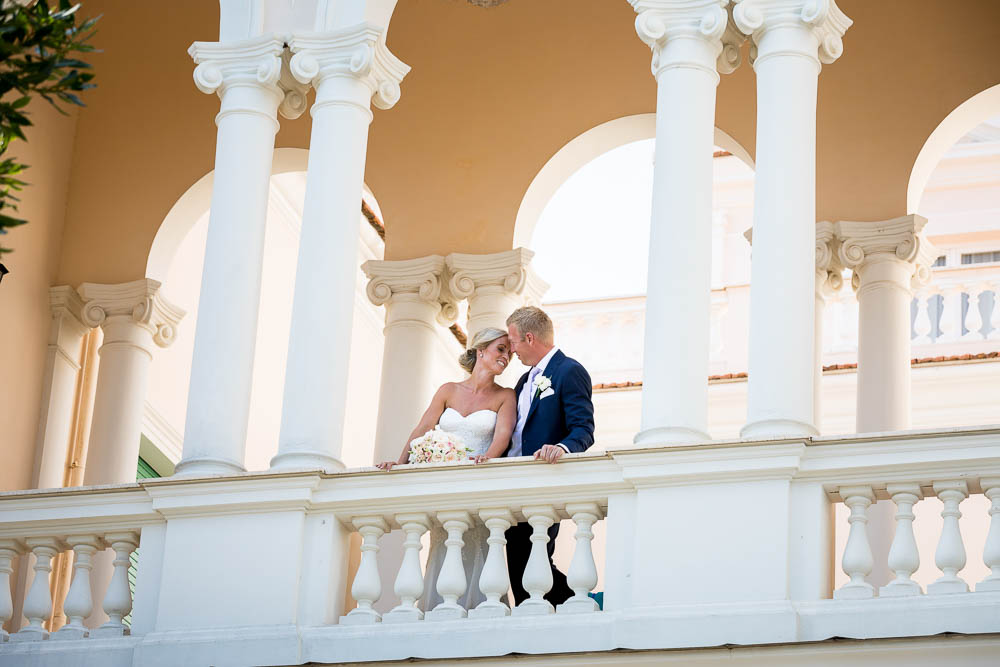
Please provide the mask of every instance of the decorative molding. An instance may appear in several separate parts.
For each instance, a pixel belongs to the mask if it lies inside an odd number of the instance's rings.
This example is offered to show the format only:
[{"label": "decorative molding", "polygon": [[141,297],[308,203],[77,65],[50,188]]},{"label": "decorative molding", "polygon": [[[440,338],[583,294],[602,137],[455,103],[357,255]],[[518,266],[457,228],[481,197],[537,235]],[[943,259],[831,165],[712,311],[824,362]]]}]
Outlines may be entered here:
[{"label": "decorative molding", "polygon": [[471,298],[477,291],[487,287],[494,287],[523,297],[531,303],[539,303],[549,285],[536,274],[530,265],[534,252],[525,248],[518,248],[505,252],[479,255],[475,254],[451,253],[444,259],[450,273],[448,284],[451,294],[458,299]]},{"label": "decorative molding", "polygon": [[362,265],[362,269],[369,278],[366,293],[370,301],[377,306],[385,305],[400,295],[409,295],[428,303],[435,304],[438,308],[436,320],[444,326],[449,326],[457,316],[457,305],[447,289],[445,273],[445,259],[438,254],[425,257],[407,260],[369,260]]},{"label": "decorative molding", "polygon": [[773,28],[796,26],[801,26],[811,31],[817,40],[818,52],[806,53],[799,51],[800,47],[790,43],[778,45],[766,54],[795,53],[817,59],[821,64],[831,64],[843,54],[843,36],[853,22],[837,5],[835,0],[732,0],[735,4],[732,13],[733,20],[741,32],[752,37],[754,43],[751,48],[751,60],[756,60],[758,48],[764,35]]},{"label": "decorative molding", "polygon": [[278,108],[279,113],[285,118],[291,120],[299,118],[308,107],[308,93],[310,86],[306,83],[302,83],[295,79],[290,69],[291,52],[284,50],[281,56],[281,69],[277,84],[283,94],[283,98]]},{"label": "decorative molding", "polygon": [[[635,27],[638,37],[652,49],[651,69],[654,76],[670,67],[696,67],[710,70],[713,74],[730,73],[740,65],[740,46],[746,38],[732,22],[731,14],[726,8],[731,0],[628,0],[636,12]],[[701,54],[694,50],[686,50],[683,57],[674,56],[664,60],[664,48],[670,40],[677,37],[700,37],[708,45],[714,61],[714,66]]]},{"label": "decorative molding", "polygon": [[842,288],[843,282],[842,271],[844,267],[840,262],[838,253],[839,247],[835,223],[827,221],[816,222],[816,288],[818,296],[827,297],[837,292]]},{"label": "decorative molding", "polygon": [[144,279],[115,285],[84,283],[77,289],[84,302],[82,317],[83,322],[92,327],[103,326],[108,319],[114,317],[130,317],[134,323],[150,331],[156,344],[161,347],[168,347],[176,337],[177,326],[186,313],[163,297],[160,291],[161,282],[150,279]]},{"label": "decorative molding", "polygon": [[194,42],[187,51],[196,64],[193,76],[197,88],[206,94],[219,93],[221,97],[226,87],[235,84],[248,84],[257,85],[285,96],[277,85],[281,75],[284,40],[274,35],[265,35],[251,39],[229,42]]},{"label": "decorative molding", "polygon": [[[408,66],[391,53],[385,43],[384,30],[369,23],[363,23],[343,30],[326,33],[303,33],[291,35],[289,47],[293,55],[290,61],[290,72],[300,83],[313,85],[318,88],[324,79],[337,76],[350,76],[361,80],[372,92],[372,101],[379,109],[390,109],[401,97],[400,83],[410,70]],[[317,98],[317,105],[332,102]]]},{"label": "decorative molding", "polygon": [[838,255],[844,266],[856,271],[852,281],[856,289],[858,285],[857,271],[870,256],[890,254],[899,260],[914,264],[913,286],[921,286],[930,280],[930,267],[940,253],[937,248],[921,233],[928,220],[918,215],[912,214],[881,222],[859,222],[841,221],[835,224],[839,243]]}]

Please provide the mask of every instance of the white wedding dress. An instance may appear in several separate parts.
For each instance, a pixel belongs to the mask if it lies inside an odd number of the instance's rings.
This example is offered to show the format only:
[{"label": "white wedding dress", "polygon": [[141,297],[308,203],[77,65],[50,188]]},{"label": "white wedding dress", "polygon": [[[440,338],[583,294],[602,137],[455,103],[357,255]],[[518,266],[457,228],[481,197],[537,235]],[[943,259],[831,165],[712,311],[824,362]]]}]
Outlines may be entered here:
[{"label": "white wedding dress", "polygon": [[[438,423],[441,430],[454,434],[461,438],[464,444],[472,449],[471,457],[485,454],[493,439],[498,414],[491,410],[480,410],[463,417],[457,410],[449,407],[445,409]],[[462,550],[462,560],[465,570],[467,586],[466,591],[458,600],[458,604],[468,610],[473,608],[486,599],[479,587],[479,579],[487,556],[489,531],[474,515],[474,523],[464,534],[464,544]],[[420,608],[425,611],[431,610],[444,600],[437,591],[437,581],[446,553],[444,542],[448,535],[440,525],[432,527],[430,547],[424,579],[424,593],[420,601]]]}]

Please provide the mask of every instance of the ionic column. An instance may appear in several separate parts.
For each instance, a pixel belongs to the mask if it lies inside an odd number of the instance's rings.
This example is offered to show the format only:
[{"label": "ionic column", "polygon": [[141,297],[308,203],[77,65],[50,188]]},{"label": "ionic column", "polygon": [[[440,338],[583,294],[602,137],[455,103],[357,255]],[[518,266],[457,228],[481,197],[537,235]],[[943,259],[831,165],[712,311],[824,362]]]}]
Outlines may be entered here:
[{"label": "ionic column", "polygon": [[201,92],[220,95],[221,107],[215,121],[218,128],[213,188],[187,408],[182,459],[177,465],[176,474],[195,475],[238,472],[243,470],[259,303],[266,214],[275,135],[278,129],[277,112],[284,95],[278,85],[284,41],[276,36],[268,35],[236,42],[195,42],[188,51],[197,64],[193,79]]},{"label": "ionic column", "polygon": [[303,467],[340,469],[352,329],[359,230],[358,203],[361,199],[372,101],[381,109],[391,108],[400,97],[399,84],[410,68],[389,52],[384,40],[384,30],[365,23],[339,31],[291,36],[291,73],[302,83],[312,82],[316,89],[307,180],[286,371],[278,454],[271,461],[272,469]]},{"label": "ionic column", "polygon": [[416,259],[392,261],[372,260],[361,266],[369,278],[367,294],[372,303],[386,307],[384,350],[374,453],[374,461],[396,460],[412,430],[416,426],[440,382],[433,374],[433,351],[440,326],[446,326],[453,322],[457,310],[444,287],[445,259],[435,255]]},{"label": "ionic column", "polygon": [[814,351],[814,389],[813,402],[814,424],[818,432],[821,430],[822,400],[824,312],[827,298],[834,295],[841,289],[843,282],[841,273],[842,267],[836,252],[835,225],[827,221],[820,221],[816,226],[815,306]]},{"label": "ionic column", "polygon": [[[524,248],[517,248],[506,252],[482,255],[453,253],[444,258],[450,274],[448,283],[451,294],[455,299],[468,299],[468,333],[470,341],[477,332],[488,327],[495,327],[506,331],[506,319],[516,308],[529,304],[538,305],[549,285],[539,278],[530,265],[534,252]],[[526,369],[515,357],[500,378],[500,383],[512,387]]]},{"label": "ionic column", "polygon": [[[648,272],[641,426],[634,442],[644,445],[707,440],[707,378],[709,374],[713,153],[716,90],[720,71],[731,72],[739,62],[738,47],[743,38],[730,25],[724,0],[697,0],[680,3],[668,0],[629,0],[638,15],[635,24],[638,37],[652,49],[652,72],[657,82],[656,140]],[[676,326],[675,315],[684,312],[684,326]]]},{"label": "ionic column", "polygon": [[83,302],[76,290],[68,286],[58,286],[49,289],[49,302],[52,315],[43,381],[41,410],[36,438],[34,488],[52,488],[64,486],[69,448],[72,435],[83,340],[90,328],[82,322]]},{"label": "ionic column", "polygon": [[852,22],[832,0],[738,0],[732,15],[740,30],[754,39],[751,49],[757,80],[757,128],[748,374],[748,419],[740,434],[744,437],[808,436],[817,434],[814,415],[815,337],[815,137],[817,87],[821,64],[833,63],[842,53],[841,37]]},{"label": "ionic column", "polygon": [[143,409],[148,383],[149,368],[155,346],[166,347],[172,343],[176,335],[177,326],[185,313],[162,297],[159,281],[144,279],[116,285],[83,283],[78,290],[85,303],[82,313],[83,321],[90,326],[101,326],[104,337],[99,353],[100,363],[84,478],[84,485],[134,482],[139,451]]},{"label": "ionic column", "polygon": [[859,302],[857,432],[900,430],[910,428],[911,318],[912,287],[926,281],[937,251],[921,234],[925,219],[915,214],[883,222],[839,222],[837,226],[840,239],[839,256],[844,265],[855,272],[852,280]]}]

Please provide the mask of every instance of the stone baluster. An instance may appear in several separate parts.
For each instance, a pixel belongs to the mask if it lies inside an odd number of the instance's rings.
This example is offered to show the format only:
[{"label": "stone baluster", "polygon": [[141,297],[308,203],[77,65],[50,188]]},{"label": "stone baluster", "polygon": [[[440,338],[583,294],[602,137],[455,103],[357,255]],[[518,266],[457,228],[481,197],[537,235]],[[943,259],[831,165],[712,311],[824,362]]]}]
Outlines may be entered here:
[{"label": "stone baluster", "polygon": [[103,609],[110,619],[102,625],[90,631],[90,637],[112,637],[129,635],[131,630],[121,621],[132,610],[132,597],[128,579],[128,571],[130,564],[130,555],[138,546],[139,536],[134,532],[108,533],[104,538],[114,552],[113,573],[103,600]]},{"label": "stone baluster", "polygon": [[876,500],[871,486],[840,487],[839,493],[851,511],[849,519],[850,530],[842,561],[842,568],[851,580],[833,593],[835,599],[862,599],[874,597],[874,587],[864,579],[873,569],[873,556],[867,533],[867,509]]},{"label": "stone baluster", "polygon": [[896,530],[888,556],[888,566],[896,575],[895,579],[879,589],[879,596],[884,597],[897,597],[919,595],[923,592],[918,583],[912,580],[911,575],[919,568],[919,555],[913,531],[913,505],[923,497],[919,484],[889,484],[886,489],[897,507],[896,517]]},{"label": "stone baluster", "polygon": [[65,542],[73,549],[74,557],[72,582],[64,602],[63,609],[69,622],[52,635],[51,639],[82,639],[89,635],[89,629],[84,626],[84,621],[92,612],[93,605],[91,589],[91,571],[93,567],[93,556],[104,546],[96,536],[69,536]]},{"label": "stone baluster", "polygon": [[913,326],[916,336],[912,341],[912,345],[920,345],[932,343],[931,335],[933,328],[929,312],[929,303],[931,298],[933,298],[933,293],[929,290],[923,290],[918,292],[915,298],[917,303],[917,311]]},{"label": "stone baluster", "polygon": [[993,477],[989,478],[983,478],[980,482],[984,493],[991,502],[990,512],[990,526],[984,550],[984,562],[991,569],[991,573],[983,580],[976,585],[976,591],[1000,591],[1000,477]]},{"label": "stone baluster", "polygon": [[576,543],[574,554],[567,575],[567,583],[574,592],[574,596],[563,603],[557,609],[557,613],[584,613],[598,610],[597,601],[587,595],[598,583],[598,574],[592,550],[592,541],[594,537],[592,527],[602,516],[600,508],[594,503],[572,503],[566,505],[566,511],[576,524],[577,530],[575,535]]},{"label": "stone baluster", "polygon": [[444,600],[425,615],[427,620],[448,620],[467,617],[467,612],[458,602],[458,598],[465,593],[468,584],[462,558],[463,534],[472,526],[472,519],[468,512],[459,510],[438,513],[438,519],[447,532],[446,553],[437,582],[437,591]]},{"label": "stone baluster", "polygon": [[12,561],[22,550],[21,544],[14,540],[2,539],[0,543],[0,643],[8,641],[9,635],[2,627],[13,616],[13,601],[11,595],[11,576],[13,572]]},{"label": "stone baluster", "polygon": [[965,592],[969,590],[967,583],[957,573],[966,566],[966,554],[960,530],[959,521],[961,514],[959,505],[968,495],[967,483],[963,480],[935,482],[932,487],[944,506],[942,510],[943,526],[939,542],[935,554],[935,563],[943,574],[934,582],[928,585],[927,590],[928,594],[943,594]]},{"label": "stone baluster", "polygon": [[501,617],[510,615],[510,608],[499,599],[506,593],[510,586],[504,551],[506,543],[505,532],[514,522],[512,513],[506,508],[480,510],[480,516],[490,531],[488,552],[479,581],[479,589],[487,598],[474,609],[469,610],[469,617]]},{"label": "stone baluster", "polygon": [[959,340],[961,333],[961,293],[958,287],[945,287],[940,290],[940,296],[942,297],[938,327],[940,334],[934,342],[938,343],[947,343]]},{"label": "stone baluster", "polygon": [[421,537],[430,527],[430,517],[423,513],[408,513],[395,516],[405,535],[403,559],[394,586],[394,591],[401,603],[383,616],[383,622],[388,623],[418,621],[423,619],[424,614],[416,605],[417,600],[423,592],[423,578],[420,561]]},{"label": "stone baluster", "polygon": [[993,291],[993,302],[989,322],[991,329],[987,336],[988,340],[1000,340],[1000,287],[994,286]]},{"label": "stone baluster", "polygon": [[541,506],[527,506],[521,510],[533,530],[531,538],[532,548],[523,574],[522,585],[530,597],[515,608],[512,614],[519,615],[538,615],[554,613],[554,608],[544,597],[552,587],[553,579],[546,545],[549,541],[548,530],[558,518],[552,506],[543,505]]},{"label": "stone baluster", "polygon": [[51,559],[66,547],[57,538],[29,538],[24,541],[35,557],[34,576],[31,586],[24,600],[23,613],[30,623],[11,636],[11,641],[31,641],[48,639],[50,633],[41,625],[48,620],[52,610],[52,600],[50,588]]},{"label": "stone baluster", "polygon": [[965,289],[968,296],[968,310],[965,317],[965,327],[967,331],[962,337],[962,341],[978,341],[983,340],[983,336],[981,332],[984,323],[980,309],[980,296],[985,290],[983,285],[979,284],[974,284],[966,287]]},{"label": "stone baluster", "polygon": [[361,560],[350,591],[358,606],[340,619],[341,624],[369,624],[381,622],[381,616],[372,606],[381,597],[382,585],[378,570],[379,539],[390,529],[382,516],[368,516],[352,519],[352,523],[362,536]]}]

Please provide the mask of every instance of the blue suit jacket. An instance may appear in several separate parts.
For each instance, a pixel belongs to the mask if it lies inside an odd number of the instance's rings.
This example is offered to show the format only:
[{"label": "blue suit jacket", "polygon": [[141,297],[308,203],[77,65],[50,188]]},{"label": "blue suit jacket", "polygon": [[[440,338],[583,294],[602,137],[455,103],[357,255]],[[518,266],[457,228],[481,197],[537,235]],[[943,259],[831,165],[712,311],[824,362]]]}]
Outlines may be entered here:
[{"label": "blue suit jacket", "polygon": [[[533,398],[522,434],[522,455],[532,455],[545,444],[564,444],[572,453],[583,452],[594,443],[594,410],[592,400],[592,384],[590,376],[580,363],[557,351],[551,358],[542,375],[550,379],[553,394],[544,398]],[[526,372],[519,380],[515,388],[515,393],[518,397],[530,373]]]}]

